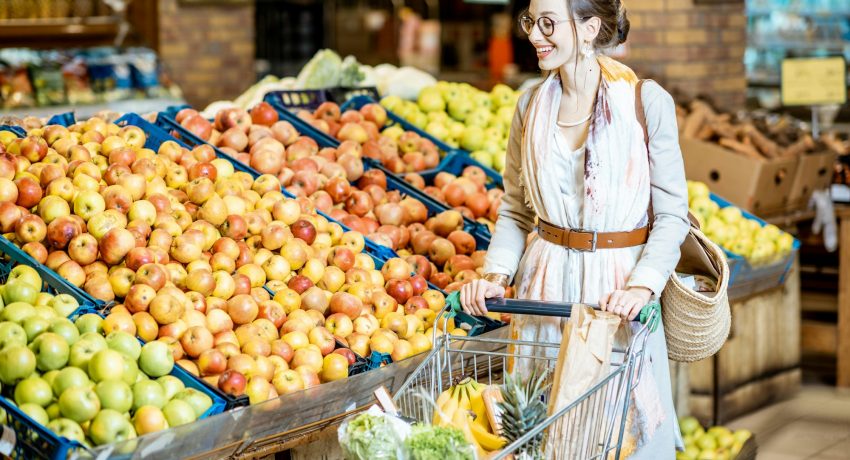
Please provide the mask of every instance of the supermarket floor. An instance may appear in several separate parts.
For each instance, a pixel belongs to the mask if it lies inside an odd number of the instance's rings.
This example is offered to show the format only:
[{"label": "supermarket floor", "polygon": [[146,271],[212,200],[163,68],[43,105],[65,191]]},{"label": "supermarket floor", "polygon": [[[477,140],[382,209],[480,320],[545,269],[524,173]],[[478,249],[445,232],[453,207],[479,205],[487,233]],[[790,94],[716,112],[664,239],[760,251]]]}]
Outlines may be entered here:
[{"label": "supermarket floor", "polygon": [[800,459],[823,460],[850,459],[850,390],[837,390],[833,387],[806,385],[795,398],[770,406],[759,411],[731,422],[727,425],[733,429],[745,428],[754,432],[758,445],[758,460],[796,460]]}]

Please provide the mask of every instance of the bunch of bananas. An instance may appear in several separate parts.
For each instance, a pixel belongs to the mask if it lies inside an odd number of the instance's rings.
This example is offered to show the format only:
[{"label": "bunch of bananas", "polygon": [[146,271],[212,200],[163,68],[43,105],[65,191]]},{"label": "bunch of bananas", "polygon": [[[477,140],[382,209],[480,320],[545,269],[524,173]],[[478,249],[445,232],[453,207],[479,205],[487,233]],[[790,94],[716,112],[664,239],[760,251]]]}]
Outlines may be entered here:
[{"label": "bunch of bananas", "polygon": [[500,450],[506,443],[505,439],[497,435],[498,430],[492,426],[487,415],[487,409],[483,395],[489,387],[467,377],[459,383],[443,392],[437,399],[433,420],[433,426],[452,426],[460,430],[471,444],[476,447],[480,458],[492,451]]}]

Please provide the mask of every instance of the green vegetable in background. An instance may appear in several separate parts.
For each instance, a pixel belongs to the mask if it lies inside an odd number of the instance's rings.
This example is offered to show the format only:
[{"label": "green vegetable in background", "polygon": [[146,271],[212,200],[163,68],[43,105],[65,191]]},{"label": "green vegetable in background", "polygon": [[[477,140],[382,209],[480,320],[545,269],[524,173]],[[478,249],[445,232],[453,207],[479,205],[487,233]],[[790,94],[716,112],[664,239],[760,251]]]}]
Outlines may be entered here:
[{"label": "green vegetable in background", "polygon": [[348,56],[342,61],[341,72],[339,81],[339,85],[345,87],[354,87],[359,85],[365,77],[365,74],[360,70],[360,65],[353,56]]},{"label": "green vegetable in background", "polygon": [[400,445],[401,443],[393,428],[386,418],[369,414],[361,414],[352,420],[343,428],[344,432],[340,439],[340,443],[344,456],[348,460],[368,460],[397,459]]},{"label": "green vegetable in background", "polygon": [[474,460],[474,452],[472,447],[466,439],[461,431],[450,427],[438,427],[426,425],[414,425],[410,436],[404,441],[409,460]]},{"label": "green vegetable in background", "polygon": [[306,89],[317,89],[329,87],[338,86],[340,81],[340,76],[342,68],[342,60],[338,54],[328,49],[324,49],[317,52],[302,69],[297,78],[296,87]]}]

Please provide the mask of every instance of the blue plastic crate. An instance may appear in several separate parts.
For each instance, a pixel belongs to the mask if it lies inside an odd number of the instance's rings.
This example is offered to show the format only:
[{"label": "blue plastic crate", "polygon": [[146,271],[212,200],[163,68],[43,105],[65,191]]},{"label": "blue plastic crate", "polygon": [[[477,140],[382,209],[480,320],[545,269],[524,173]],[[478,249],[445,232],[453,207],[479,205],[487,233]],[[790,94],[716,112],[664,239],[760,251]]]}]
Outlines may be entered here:
[{"label": "blue plastic crate", "polygon": [[281,90],[269,92],[264,95],[264,100],[270,103],[273,101],[282,107],[291,110],[303,109],[312,111],[319,107],[321,104],[330,100],[327,91],[323,89],[307,89],[303,90]]},{"label": "blue plastic crate", "polygon": [[355,87],[342,86],[338,87],[334,87],[326,88],[327,94],[330,100],[339,104],[343,104],[356,97],[367,97],[374,100],[379,100],[380,96],[376,87]]},{"label": "blue plastic crate", "polygon": [[[795,239],[790,253],[778,260],[764,265],[753,265],[745,258],[724,249],[730,269],[729,298],[742,298],[762,291],[780,286],[784,283],[801,246],[799,240]],[[722,208],[735,205],[716,195],[711,194],[710,198]],[[747,218],[756,221],[763,227],[768,224],[763,220],[747,211],[742,210],[742,215]]]},{"label": "blue plastic crate", "polygon": [[182,110],[187,108],[191,108],[191,106],[187,104],[183,104],[179,105],[175,105],[169,106],[164,110],[160,112],[165,114],[172,119],[176,119],[176,115]]},{"label": "blue plastic crate", "polygon": [[63,126],[68,127],[76,123],[75,113],[71,112],[67,112],[63,113],[54,115],[47,121],[47,125],[59,125]]},{"label": "blue plastic crate", "polygon": [[[4,422],[15,431],[16,441],[12,457],[24,459],[35,458],[44,458],[60,460],[64,460],[74,451],[87,449],[77,442],[57,435],[25,414],[9,400],[0,395],[0,406],[7,414]],[[206,418],[220,413],[225,410],[225,401],[214,392],[210,390],[206,383],[196,378],[175,364],[171,374],[181,380],[186,387],[193,388],[209,396],[214,404],[199,418]],[[87,304],[72,314],[69,318],[74,321],[78,316],[89,313],[100,314]],[[0,267],[0,283],[4,283],[11,269],[10,264],[2,263]],[[52,289],[59,290],[62,286],[54,285],[52,281],[47,281],[45,291]]]},{"label": "blue plastic crate", "polygon": [[1,126],[0,127],[0,131],[7,131],[12,132],[18,136],[19,137],[24,137],[26,136],[26,132],[22,127],[16,126],[7,125],[3,125]]}]

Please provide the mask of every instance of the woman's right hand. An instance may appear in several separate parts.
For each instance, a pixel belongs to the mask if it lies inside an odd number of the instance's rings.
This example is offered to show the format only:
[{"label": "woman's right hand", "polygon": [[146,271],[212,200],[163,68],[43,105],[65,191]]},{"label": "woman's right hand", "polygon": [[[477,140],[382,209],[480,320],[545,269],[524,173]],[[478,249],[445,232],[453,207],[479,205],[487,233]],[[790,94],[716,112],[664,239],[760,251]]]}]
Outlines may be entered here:
[{"label": "woman's right hand", "polygon": [[460,299],[463,310],[470,315],[479,316],[487,315],[487,309],[484,301],[489,298],[497,298],[504,297],[505,293],[505,288],[498,284],[482,279],[477,279],[462,286],[460,292]]}]

